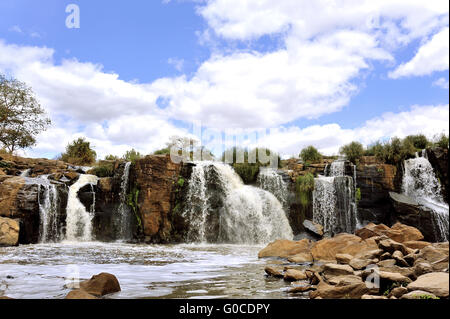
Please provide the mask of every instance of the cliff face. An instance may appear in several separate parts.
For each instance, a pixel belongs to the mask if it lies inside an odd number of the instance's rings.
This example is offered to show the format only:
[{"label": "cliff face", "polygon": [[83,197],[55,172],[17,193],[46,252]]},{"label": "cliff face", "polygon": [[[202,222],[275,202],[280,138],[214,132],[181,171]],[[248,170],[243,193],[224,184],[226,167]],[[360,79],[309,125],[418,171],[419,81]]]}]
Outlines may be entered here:
[{"label": "cliff face", "polygon": [[447,203],[449,202],[449,192],[450,188],[449,188],[448,165],[448,149],[444,149],[439,147],[427,148],[427,155],[430,162],[435,172],[441,183],[442,190],[443,196]]}]

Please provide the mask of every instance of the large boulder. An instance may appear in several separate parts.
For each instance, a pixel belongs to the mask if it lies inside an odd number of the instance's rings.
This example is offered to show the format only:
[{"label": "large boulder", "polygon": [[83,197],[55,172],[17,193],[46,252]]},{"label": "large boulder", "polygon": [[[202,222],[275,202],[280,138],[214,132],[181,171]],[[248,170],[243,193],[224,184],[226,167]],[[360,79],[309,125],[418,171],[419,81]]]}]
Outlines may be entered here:
[{"label": "large boulder", "polygon": [[16,220],[0,217],[0,246],[14,246],[18,245],[19,241],[19,231],[20,229],[19,222]]},{"label": "large boulder", "polygon": [[363,239],[384,235],[396,241],[401,243],[409,241],[419,241],[424,239],[424,237],[420,231],[417,228],[399,223],[394,224],[391,228],[383,224],[377,225],[373,223],[369,223],[369,224],[362,228],[356,231],[355,234]]},{"label": "large boulder", "polygon": [[80,282],[80,288],[89,294],[96,296],[103,296],[108,294],[115,293],[121,291],[120,285],[117,279],[114,275],[107,273],[100,273],[100,274],[92,276],[92,278],[86,281]]},{"label": "large boulder", "polygon": [[425,274],[419,277],[415,281],[407,285],[408,290],[412,291],[417,290],[425,291],[433,294],[438,297],[449,298],[449,273],[438,272],[431,273]]},{"label": "large boulder", "polygon": [[259,258],[270,257],[275,257],[286,258],[297,255],[303,253],[309,253],[311,245],[311,241],[307,239],[303,239],[299,241],[283,240],[277,240],[271,243],[266,247],[259,252],[258,255]]},{"label": "large boulder", "polygon": [[80,299],[78,300],[85,299],[99,299],[99,298],[86,292],[86,291],[80,289],[77,289],[70,291],[65,298],[66,299]]},{"label": "large boulder", "polygon": [[437,176],[442,183],[442,189],[444,197],[448,204],[449,200],[449,191],[450,191],[449,187],[448,166],[448,149],[437,147],[427,148],[427,155],[428,159],[434,170]]},{"label": "large boulder", "polygon": [[309,220],[304,220],[303,225],[304,228],[308,231],[314,235],[318,237],[322,237],[324,234],[324,230],[323,226],[319,224]]},{"label": "large boulder", "polygon": [[317,285],[317,290],[313,291],[309,294],[310,298],[314,299],[319,297],[325,299],[360,299],[364,295],[369,294],[374,290],[369,288],[368,288],[366,284],[361,282],[361,283],[340,286],[338,285],[331,285],[326,283],[323,281]]}]

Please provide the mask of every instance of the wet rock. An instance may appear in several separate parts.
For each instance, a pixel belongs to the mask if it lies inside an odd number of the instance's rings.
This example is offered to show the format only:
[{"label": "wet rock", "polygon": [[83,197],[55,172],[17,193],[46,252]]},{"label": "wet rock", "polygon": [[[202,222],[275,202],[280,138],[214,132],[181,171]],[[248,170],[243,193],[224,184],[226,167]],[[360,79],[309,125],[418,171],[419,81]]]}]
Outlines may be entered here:
[{"label": "wet rock", "polygon": [[301,293],[317,289],[315,285],[303,284],[299,285],[296,285],[288,290],[289,293]]},{"label": "wet rock", "polygon": [[3,246],[14,246],[18,245],[19,241],[19,234],[20,226],[18,221],[13,219],[0,217],[0,247]]},{"label": "wet rock", "polygon": [[389,298],[393,296],[396,298],[399,298],[408,292],[408,289],[405,287],[397,287],[393,289],[392,289],[388,296]]},{"label": "wet rock", "polygon": [[100,299],[95,296],[90,294],[85,291],[80,289],[75,289],[77,290],[71,290],[73,291],[69,292],[65,298],[66,299],[79,299],[77,300],[86,299]]},{"label": "wet rock", "polygon": [[428,292],[433,294],[438,297],[449,298],[449,273],[439,272],[434,272],[419,276],[414,282],[410,283],[407,287],[409,291],[420,290]]},{"label": "wet rock", "polygon": [[313,258],[310,252],[303,252],[305,253],[300,253],[295,255],[288,258],[288,261],[294,263],[308,263],[313,262]]},{"label": "wet rock", "polygon": [[324,267],[323,272],[325,276],[329,277],[343,275],[353,275],[353,268],[348,265],[344,265],[334,264],[328,263],[330,264],[325,264]]},{"label": "wet rock", "polygon": [[92,278],[86,281],[80,283],[80,288],[86,292],[92,295],[97,296],[102,296],[113,293],[121,291],[120,285],[117,279],[114,275],[107,273],[100,273],[100,274],[92,276]]},{"label": "wet rock", "polygon": [[400,299],[438,299],[437,296],[427,291],[415,290],[416,291],[412,291],[401,296]]},{"label": "wet rock", "polygon": [[311,244],[311,241],[307,239],[304,239],[299,241],[283,240],[277,240],[271,243],[266,247],[259,252],[258,255],[259,258],[270,257],[276,257],[285,258],[303,253],[309,253]]},{"label": "wet rock", "polygon": [[308,278],[306,274],[305,271],[298,270],[294,269],[289,269],[285,272],[284,276],[284,280],[289,281],[296,281],[309,279]]},{"label": "wet rock", "polygon": [[283,269],[279,268],[280,267],[266,266],[264,270],[268,276],[279,278],[283,278],[284,277],[283,273]]},{"label": "wet rock", "polygon": [[311,233],[317,236],[317,237],[321,237],[324,235],[323,226],[319,224],[309,220],[304,220],[303,225],[304,228]]}]

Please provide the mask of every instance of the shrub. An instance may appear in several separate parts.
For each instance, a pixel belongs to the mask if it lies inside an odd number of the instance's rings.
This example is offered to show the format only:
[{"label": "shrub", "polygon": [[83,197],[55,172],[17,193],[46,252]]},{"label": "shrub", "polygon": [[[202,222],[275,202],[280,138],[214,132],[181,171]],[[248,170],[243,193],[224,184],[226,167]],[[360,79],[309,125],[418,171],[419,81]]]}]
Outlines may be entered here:
[{"label": "shrub", "polygon": [[163,155],[170,154],[170,150],[167,146],[167,148],[165,148],[158,150],[153,153],[153,155]]},{"label": "shrub", "polygon": [[90,146],[90,142],[86,141],[85,138],[78,138],[78,139],[73,141],[73,142],[68,144],[66,148],[66,152],[61,155],[60,160],[61,160],[74,165],[90,165],[94,163],[96,159],[96,153]]},{"label": "shrub", "polygon": [[310,173],[305,174],[307,175],[297,177],[296,182],[296,193],[300,202],[301,206],[306,206],[311,202],[312,196],[312,192],[314,189],[314,175]]},{"label": "shrub", "polygon": [[89,173],[93,175],[95,175],[101,178],[104,177],[112,177],[114,173],[113,163],[103,163],[98,166],[94,167]]},{"label": "shrub", "polygon": [[301,150],[300,154],[299,154],[304,163],[316,163],[321,161],[323,157],[319,152],[314,146],[309,146]]},{"label": "shrub", "polygon": [[261,166],[257,164],[247,163],[235,163],[232,165],[235,171],[241,178],[245,184],[252,184],[256,182],[260,167]]},{"label": "shrub", "polygon": [[449,149],[449,136],[443,133],[434,137],[434,141],[433,145],[438,147],[445,148]]},{"label": "shrub", "polygon": [[426,148],[431,145],[426,136],[422,134],[417,134],[419,135],[410,135],[406,137],[403,141],[405,142],[403,143],[408,143],[412,144],[415,148],[417,150],[421,150]]},{"label": "shrub", "polygon": [[114,161],[119,160],[119,157],[111,154],[106,156],[105,155],[105,160]]},{"label": "shrub", "polygon": [[135,162],[143,157],[141,154],[134,149],[132,149],[128,151],[122,156],[122,159],[128,162],[130,162],[135,163]]},{"label": "shrub", "polygon": [[377,154],[381,154],[383,151],[383,146],[379,141],[375,143],[367,147],[368,148],[364,151],[364,155],[367,156],[377,156]]},{"label": "shrub", "polygon": [[352,142],[349,144],[344,146],[340,148],[340,153],[345,155],[347,159],[353,163],[354,164],[358,164],[360,159],[364,154],[364,149],[362,144],[358,142]]}]

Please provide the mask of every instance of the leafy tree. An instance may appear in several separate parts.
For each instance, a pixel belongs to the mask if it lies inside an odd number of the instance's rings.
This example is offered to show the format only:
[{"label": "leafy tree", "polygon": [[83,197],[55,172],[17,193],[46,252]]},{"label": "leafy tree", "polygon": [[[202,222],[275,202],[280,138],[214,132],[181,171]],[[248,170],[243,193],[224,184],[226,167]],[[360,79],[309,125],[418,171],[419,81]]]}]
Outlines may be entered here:
[{"label": "leafy tree", "polygon": [[383,150],[383,144],[382,146],[381,142],[377,141],[377,142],[369,146],[368,147],[364,152],[364,155],[367,156],[377,156],[377,154],[381,154]]},{"label": "leafy tree", "polygon": [[316,163],[321,161],[323,157],[315,147],[311,145],[301,150],[300,155],[301,159],[306,163]]},{"label": "leafy tree", "polygon": [[106,156],[105,155],[105,160],[114,161],[119,159],[119,157],[111,154]]},{"label": "leafy tree", "polygon": [[47,129],[51,122],[49,118],[45,117],[45,112],[37,100],[31,88],[24,83],[14,79],[9,79],[0,74],[0,143],[8,152],[12,153],[18,149],[24,149],[32,146],[36,144],[36,136],[41,132]]},{"label": "leafy tree", "polygon": [[306,206],[312,202],[312,193],[314,189],[314,175],[310,173],[305,174],[307,175],[297,177],[295,185],[296,187],[296,192],[299,199],[299,201],[302,206]]},{"label": "leafy tree", "polygon": [[362,144],[354,141],[349,144],[343,146],[340,150],[340,154],[344,154],[348,160],[352,162],[354,164],[358,164],[360,159],[364,154],[364,148]]},{"label": "leafy tree", "polygon": [[123,155],[122,159],[130,162],[135,163],[135,162],[143,157],[141,154],[134,149],[132,149],[128,151]]},{"label": "leafy tree", "polygon": [[443,148],[449,148],[449,136],[443,133],[434,137],[434,146],[437,146]]},{"label": "leafy tree", "polygon": [[430,144],[430,143],[425,135],[421,134],[417,134],[419,135],[411,135],[407,136],[404,140],[404,143],[409,143],[413,145],[417,150],[421,150],[427,148]]},{"label": "leafy tree", "polygon": [[73,142],[68,144],[66,148],[66,152],[61,155],[60,160],[76,165],[90,165],[94,163],[96,159],[96,152],[90,147],[90,143],[84,138],[78,138],[78,139],[73,141]]}]

